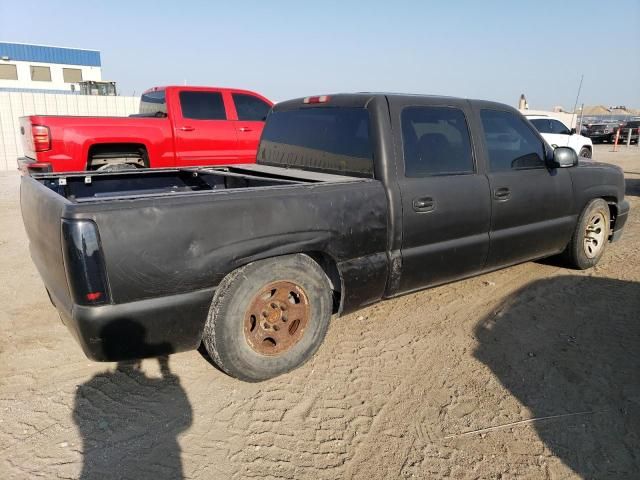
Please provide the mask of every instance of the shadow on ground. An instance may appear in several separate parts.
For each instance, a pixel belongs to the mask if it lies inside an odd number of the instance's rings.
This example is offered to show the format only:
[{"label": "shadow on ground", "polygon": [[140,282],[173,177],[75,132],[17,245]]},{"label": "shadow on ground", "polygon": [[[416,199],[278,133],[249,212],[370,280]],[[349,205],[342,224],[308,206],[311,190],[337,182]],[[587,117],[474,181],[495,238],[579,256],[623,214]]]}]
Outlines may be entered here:
[{"label": "shadow on ground", "polygon": [[625,196],[640,196],[640,178],[628,178],[625,179],[626,189]]},{"label": "shadow on ground", "polygon": [[[149,377],[140,369],[141,361],[119,362],[115,371],[108,371],[97,375],[78,387],[75,398],[73,416],[82,437],[83,466],[80,479],[184,479],[181,458],[181,451],[177,438],[179,434],[189,428],[192,422],[192,411],[190,403],[178,377],[171,372],[167,355],[158,358],[161,376],[157,378]],[[108,332],[102,336],[111,340],[104,345],[108,354],[121,349],[123,345],[146,352],[167,351],[167,346],[144,344],[145,330],[133,322],[124,321],[125,324],[111,325],[121,333],[120,339]]]},{"label": "shadow on ground", "polygon": [[583,478],[609,478],[618,480],[636,478],[640,469],[640,283],[584,276],[565,276],[534,282],[515,293],[493,314],[478,324],[475,331],[480,344],[474,355],[489,367],[501,382],[539,421],[533,422],[538,434],[552,453]]}]

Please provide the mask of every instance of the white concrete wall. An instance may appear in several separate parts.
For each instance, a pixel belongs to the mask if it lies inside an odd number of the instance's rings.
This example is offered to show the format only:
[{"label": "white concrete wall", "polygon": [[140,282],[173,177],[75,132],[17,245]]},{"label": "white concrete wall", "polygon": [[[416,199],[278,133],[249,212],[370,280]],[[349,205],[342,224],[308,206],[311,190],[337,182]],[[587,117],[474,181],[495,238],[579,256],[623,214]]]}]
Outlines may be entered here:
[{"label": "white concrete wall", "polygon": [[15,92],[0,92],[0,171],[11,171],[17,168],[16,159],[23,155],[22,144],[19,131],[19,117],[27,115],[39,114],[46,115],[80,115],[103,116],[126,116],[139,111],[139,97],[107,96],[100,96]]},{"label": "white concrete wall", "polygon": [[[102,81],[101,67],[97,66],[87,66],[21,61],[6,61],[0,60],[0,63],[16,65],[18,80],[10,80],[0,79],[0,87],[5,88],[21,88],[59,90],[66,90],[71,91],[71,85],[75,85],[75,90],[79,92],[79,83],[65,83],[63,77],[63,68],[81,69],[83,81]],[[51,81],[32,81],[30,66],[38,66],[49,67],[51,74]]]}]

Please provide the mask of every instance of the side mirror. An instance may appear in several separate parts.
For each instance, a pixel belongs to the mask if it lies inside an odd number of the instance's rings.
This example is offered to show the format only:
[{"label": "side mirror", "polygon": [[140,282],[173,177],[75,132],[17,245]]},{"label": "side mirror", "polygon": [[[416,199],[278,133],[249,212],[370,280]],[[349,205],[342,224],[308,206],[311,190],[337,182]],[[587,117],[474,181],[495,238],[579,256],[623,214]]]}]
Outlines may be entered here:
[{"label": "side mirror", "polygon": [[571,128],[570,131],[570,135],[576,134],[577,132],[576,128]]},{"label": "side mirror", "polygon": [[553,158],[550,166],[553,168],[566,168],[576,166],[578,163],[578,156],[576,152],[571,148],[567,147],[556,147],[553,152]]}]

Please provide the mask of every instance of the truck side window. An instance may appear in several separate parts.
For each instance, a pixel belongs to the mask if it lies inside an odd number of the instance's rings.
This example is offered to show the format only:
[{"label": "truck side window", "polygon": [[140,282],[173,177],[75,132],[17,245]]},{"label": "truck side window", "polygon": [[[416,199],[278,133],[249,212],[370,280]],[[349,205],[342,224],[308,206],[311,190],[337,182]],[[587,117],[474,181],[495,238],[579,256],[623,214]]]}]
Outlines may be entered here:
[{"label": "truck side window", "polygon": [[530,121],[536,128],[540,133],[544,133],[549,134],[555,133],[553,130],[551,122],[547,119],[531,119]]},{"label": "truck side window", "polygon": [[486,145],[488,150],[490,165],[490,171],[495,172],[516,169],[539,168],[544,167],[544,148],[542,143],[523,119],[510,112],[493,110],[480,110]]},{"label": "truck side window", "polygon": [[218,92],[198,91],[181,91],[179,94],[182,116],[187,119],[206,120],[226,120],[226,114],[222,94]]},{"label": "truck side window", "polygon": [[401,115],[405,170],[405,176],[410,177],[420,177],[434,175],[459,174],[474,173],[474,167],[468,128],[463,112],[459,109],[447,107],[416,107],[404,108]]},{"label": "truck side window", "polygon": [[265,121],[267,115],[271,107],[269,104],[258,98],[252,95],[236,93],[233,93],[232,96],[236,109],[238,120],[245,121]]},{"label": "truck side window", "polygon": [[557,120],[550,120],[550,122],[552,126],[553,133],[555,134],[570,135],[571,133],[569,129],[561,122]]}]

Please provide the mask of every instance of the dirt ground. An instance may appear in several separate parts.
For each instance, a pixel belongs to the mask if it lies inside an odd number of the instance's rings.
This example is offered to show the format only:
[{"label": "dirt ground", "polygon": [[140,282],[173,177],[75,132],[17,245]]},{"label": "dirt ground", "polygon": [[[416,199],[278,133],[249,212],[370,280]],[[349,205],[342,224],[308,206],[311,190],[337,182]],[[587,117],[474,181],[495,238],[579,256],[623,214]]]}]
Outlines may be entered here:
[{"label": "dirt ground", "polygon": [[323,479],[352,478],[561,479],[565,478],[622,479],[638,478],[640,467],[640,147],[611,154],[609,145],[598,145],[594,158],[623,166],[627,177],[627,193],[632,209],[622,241],[610,246],[598,268],[584,272],[571,271],[549,261],[529,263],[378,304],[332,322],[326,341],[312,361],[292,373],[260,384],[241,383],[217,371],[196,351],[170,356],[168,363],[145,359],[141,365],[100,364],[88,361],[60,321],[29,258],[19,210],[17,174],[0,177],[0,479],[54,478]]}]

